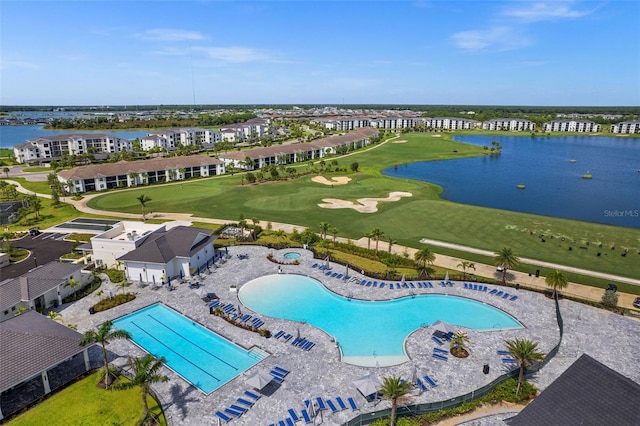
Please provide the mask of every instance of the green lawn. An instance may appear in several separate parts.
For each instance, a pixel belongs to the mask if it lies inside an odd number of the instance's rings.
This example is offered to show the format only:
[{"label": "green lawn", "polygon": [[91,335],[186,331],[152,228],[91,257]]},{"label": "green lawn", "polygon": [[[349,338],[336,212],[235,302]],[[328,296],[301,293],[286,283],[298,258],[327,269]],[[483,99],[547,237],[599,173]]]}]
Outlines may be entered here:
[{"label": "green lawn", "polygon": [[[470,246],[492,251],[508,245],[519,256],[605,272],[640,278],[640,271],[637,267],[640,249],[640,230],[546,217],[454,203],[439,198],[440,187],[424,182],[385,176],[380,173],[384,167],[424,160],[440,160],[472,155],[483,155],[482,147],[449,141],[447,134],[437,138],[428,133],[400,135],[407,143],[390,143],[337,160],[343,168],[357,160],[361,171],[354,174],[346,173],[353,179],[348,185],[331,187],[311,182],[310,176],[284,182],[255,185],[241,185],[241,176],[194,180],[178,184],[145,187],[131,191],[114,192],[91,200],[90,207],[139,214],[141,210],[136,197],[144,193],[152,199],[146,206],[147,211],[192,213],[196,216],[236,220],[241,217],[308,226],[317,231],[319,222],[327,222],[338,229],[340,236],[358,239],[377,227],[384,231],[386,240],[390,237],[402,245],[420,247],[420,238],[428,238]],[[390,191],[409,191],[413,196],[394,203],[381,203],[376,214],[362,214],[350,209],[322,209],[318,205],[324,197],[352,200],[364,197],[386,197]],[[620,256],[623,248],[630,249],[626,257]],[[545,234],[546,243],[541,243],[540,234]]]},{"label": "green lawn", "polygon": [[[41,403],[7,423],[8,426],[35,425],[61,426],[80,425],[84,426],[95,425],[133,425],[142,417],[143,411],[141,396],[139,388],[120,391],[103,390],[96,386],[98,379],[99,373],[95,373],[56,393]],[[158,415],[162,411],[155,400],[149,398],[149,409]],[[162,418],[161,424],[166,426],[166,421]]]}]

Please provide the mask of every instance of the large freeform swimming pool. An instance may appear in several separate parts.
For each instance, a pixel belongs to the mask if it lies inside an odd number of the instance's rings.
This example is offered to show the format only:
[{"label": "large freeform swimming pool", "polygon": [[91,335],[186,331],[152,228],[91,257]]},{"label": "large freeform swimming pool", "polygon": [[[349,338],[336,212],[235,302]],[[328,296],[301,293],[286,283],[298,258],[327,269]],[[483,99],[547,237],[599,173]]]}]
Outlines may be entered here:
[{"label": "large freeform swimming pool", "polygon": [[517,320],[508,314],[491,306],[466,298],[442,295],[422,295],[387,301],[364,301],[345,298],[329,291],[315,279],[297,275],[269,275],[251,281],[242,286],[239,292],[240,299],[248,308],[268,316],[311,324],[323,330],[334,338],[340,345],[343,361],[350,364],[366,366],[389,366],[409,361],[404,349],[405,339],[415,330],[441,320],[453,325],[481,331],[519,328],[523,327]]},{"label": "large freeform swimming pool", "polygon": [[212,332],[162,304],[155,304],[115,320],[114,325],[119,329],[129,331],[135,344],[157,357],[165,356],[165,364],[182,377],[205,393],[209,394],[265,358],[267,354],[259,350],[253,349],[248,351]]}]

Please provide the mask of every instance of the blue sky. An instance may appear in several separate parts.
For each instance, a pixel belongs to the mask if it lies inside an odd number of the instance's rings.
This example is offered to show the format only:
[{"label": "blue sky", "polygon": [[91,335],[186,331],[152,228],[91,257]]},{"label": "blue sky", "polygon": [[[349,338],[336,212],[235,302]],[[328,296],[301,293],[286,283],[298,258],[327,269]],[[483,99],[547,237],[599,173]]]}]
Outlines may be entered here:
[{"label": "blue sky", "polygon": [[6,105],[118,105],[195,104],[225,104],[362,104],[569,105],[640,105],[640,1],[633,1],[371,1],[158,1],[56,1],[0,0],[0,103]]}]

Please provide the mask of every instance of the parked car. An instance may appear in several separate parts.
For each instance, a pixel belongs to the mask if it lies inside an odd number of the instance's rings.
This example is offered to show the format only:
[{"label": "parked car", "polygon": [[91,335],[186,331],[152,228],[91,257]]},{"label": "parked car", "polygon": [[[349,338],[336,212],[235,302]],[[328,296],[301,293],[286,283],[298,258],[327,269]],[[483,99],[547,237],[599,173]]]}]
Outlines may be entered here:
[{"label": "parked car", "polygon": [[32,236],[36,236],[42,233],[41,232],[38,228],[36,228],[34,227],[29,229],[29,235]]},{"label": "parked car", "polygon": [[640,297],[637,297],[633,302],[633,306],[639,309],[640,309]]}]

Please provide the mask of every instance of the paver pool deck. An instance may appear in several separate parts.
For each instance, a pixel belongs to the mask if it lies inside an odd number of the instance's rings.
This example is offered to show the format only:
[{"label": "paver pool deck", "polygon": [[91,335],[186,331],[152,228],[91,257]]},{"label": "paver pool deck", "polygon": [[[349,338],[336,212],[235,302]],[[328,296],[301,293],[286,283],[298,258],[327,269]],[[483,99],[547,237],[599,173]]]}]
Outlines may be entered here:
[{"label": "paver pool deck", "polygon": [[[319,397],[329,399],[353,397],[360,410],[322,411],[322,425],[339,425],[360,414],[388,408],[390,404],[386,400],[368,404],[353,385],[354,380],[370,372],[380,377],[395,375],[410,378],[414,365],[420,375],[428,374],[436,381],[437,386],[421,393],[415,388],[411,403],[422,403],[446,400],[470,392],[488,383],[515,365],[503,363],[496,350],[503,349],[505,339],[524,338],[539,342],[540,349],[546,353],[558,343],[559,334],[553,301],[538,293],[507,288],[508,293],[519,295],[517,300],[503,299],[484,292],[465,289],[462,282],[455,282],[454,287],[443,287],[433,280],[433,288],[401,288],[393,291],[364,286],[330,277],[311,265],[317,262],[309,251],[300,249],[273,250],[254,246],[235,246],[229,248],[229,259],[217,269],[200,277],[206,291],[215,292],[223,302],[239,304],[236,289],[252,279],[281,271],[286,274],[300,274],[316,278],[330,290],[347,297],[366,300],[381,300],[421,294],[446,294],[471,298],[496,307],[514,316],[524,325],[523,329],[479,332],[465,329],[472,343],[470,357],[461,360],[450,356],[447,362],[431,357],[435,344],[431,339],[432,329],[424,326],[411,334],[404,345],[411,361],[392,367],[363,367],[346,364],[340,360],[340,351],[329,335],[311,325],[256,315],[265,321],[264,327],[274,333],[279,330],[300,334],[317,344],[308,352],[277,339],[262,337],[257,333],[241,329],[210,313],[207,304],[201,300],[199,291],[173,280],[176,290],[142,288],[132,285],[128,290],[137,294],[136,300],[107,311],[89,315],[88,308],[98,300],[93,295],[59,309],[65,322],[76,324],[79,332],[93,329],[106,320],[112,320],[154,303],[161,302],[246,349],[257,346],[270,354],[266,359],[207,396],[167,368],[165,372],[171,380],[153,387],[160,399],[170,425],[219,424],[214,412],[230,406],[250,388],[245,382],[247,377],[259,369],[270,369],[277,365],[290,371],[282,384],[272,395],[262,397],[238,419],[231,420],[230,425],[270,425],[288,417],[287,409],[292,408],[300,415],[304,400]],[[640,370],[636,367],[640,354],[640,321],[567,300],[561,300],[560,304],[564,322],[564,336],[558,355],[530,379],[542,391],[582,354],[586,353],[640,384]],[[124,366],[128,355],[140,356],[145,353],[130,341],[117,340],[107,345],[115,364]],[[284,252],[300,252],[300,265],[277,265],[266,258],[271,251],[275,258],[284,261]],[[369,327],[374,339],[376,328],[382,326],[373,320],[362,327]],[[482,424],[502,424],[503,415]],[[333,270],[344,274],[345,266],[333,264]],[[490,364],[490,374],[483,374],[483,364]],[[115,291],[111,283],[103,283],[103,289]],[[242,313],[255,314],[249,309],[242,306]],[[248,259],[238,259],[237,254],[248,254]],[[355,271],[350,271],[349,276],[360,277]]]}]

